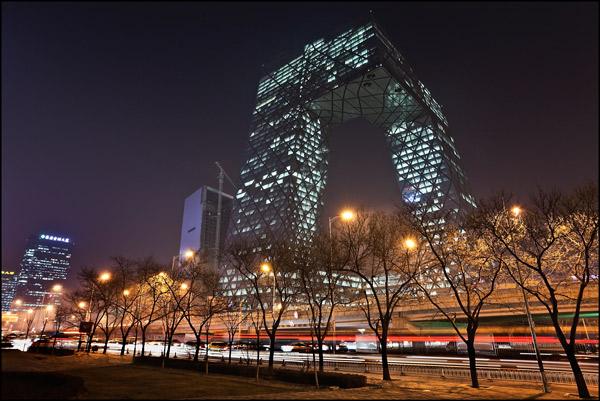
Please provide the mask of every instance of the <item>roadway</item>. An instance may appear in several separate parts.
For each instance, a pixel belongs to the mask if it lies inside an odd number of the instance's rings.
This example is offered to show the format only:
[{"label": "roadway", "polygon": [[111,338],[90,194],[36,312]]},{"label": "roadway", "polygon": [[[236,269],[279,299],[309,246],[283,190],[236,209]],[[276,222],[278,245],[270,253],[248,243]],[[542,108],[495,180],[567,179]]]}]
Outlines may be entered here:
[{"label": "roadway", "polygon": [[[469,369],[469,361],[467,357],[453,356],[393,355],[388,355],[389,364]],[[477,357],[476,362],[479,369],[538,370],[537,360],[533,359],[508,359],[488,357]],[[324,362],[366,363],[381,364],[381,356],[377,354],[367,354],[350,352],[339,354],[324,353]],[[275,362],[279,365],[284,361],[289,364],[300,364],[308,362],[312,363],[312,353],[284,352],[276,351],[274,355]],[[579,363],[583,373],[598,374],[598,355],[578,355]],[[572,372],[568,361],[543,360],[544,369],[549,372]],[[170,352],[170,357],[187,358],[193,355],[194,349],[183,344],[172,345]],[[145,355],[160,356],[163,350],[162,344],[155,342],[148,342],[145,347]],[[240,357],[244,360],[248,358],[256,360],[256,351],[232,350],[232,360],[239,361]],[[30,340],[17,339],[12,341],[14,348],[25,351],[30,344]],[[228,359],[230,351],[209,351],[209,358],[214,359]],[[119,354],[121,350],[121,344],[109,342],[107,352],[111,354]],[[268,350],[260,351],[260,357],[265,364],[269,355]],[[134,345],[129,343],[126,347],[127,354],[133,355]],[[101,342],[95,342],[91,344],[98,346],[100,353],[105,345]],[[136,353],[141,352],[141,343],[136,346]],[[200,350],[200,357],[204,358],[205,350]],[[68,348],[78,345],[71,343]],[[318,354],[314,355],[318,362]]]}]

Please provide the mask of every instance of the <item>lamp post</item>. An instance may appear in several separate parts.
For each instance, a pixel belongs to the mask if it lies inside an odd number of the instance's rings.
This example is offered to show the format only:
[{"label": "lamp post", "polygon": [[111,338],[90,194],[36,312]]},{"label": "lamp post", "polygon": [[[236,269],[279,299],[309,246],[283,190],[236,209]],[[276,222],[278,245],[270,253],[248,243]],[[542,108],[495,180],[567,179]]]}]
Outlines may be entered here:
[{"label": "lamp post", "polygon": [[[92,288],[90,298],[90,300],[88,304],[88,308],[85,319],[87,322],[91,322],[91,309],[93,301],[94,291],[95,293],[95,287],[92,282]],[[90,332],[88,334],[87,344],[85,352],[89,353],[91,349],[92,335],[92,331],[90,328]],[[109,273],[102,273],[99,278],[100,282],[104,282],[110,279],[111,277]],[[80,305],[82,304],[81,302]]]},{"label": "lamp post", "polygon": [[[46,308],[45,302],[45,298],[47,294],[51,295],[54,290],[54,292],[58,292],[62,289],[62,285],[56,284],[50,290],[50,292],[46,292],[44,291],[41,304],[41,308],[44,310],[43,321],[44,326],[45,328],[44,320],[46,317],[46,310],[50,310],[53,308]],[[43,331],[42,329],[42,333],[43,335]]]},{"label": "lamp post", "polygon": [[[339,218],[341,218],[346,221],[350,220],[354,218],[354,214],[351,210],[346,210],[339,215],[328,218],[329,228],[330,253],[330,263],[333,255],[332,232],[332,222]],[[337,353],[336,352],[336,324],[335,319],[334,296],[334,291],[332,291],[332,315],[333,337],[333,354]]]},{"label": "lamp post", "polygon": [[[273,280],[272,299],[272,315],[274,318],[275,302],[275,294],[276,284],[275,277],[275,273],[273,270]],[[261,266],[262,271],[266,273],[270,272],[271,268],[269,264],[265,262]]]},{"label": "lamp post", "polygon": [[27,326],[26,330],[26,334],[25,339],[28,339],[29,332],[33,323],[34,319],[34,316],[33,309],[28,309],[27,311],[26,320]]},{"label": "lamp post", "polygon": [[[542,380],[543,390],[546,394],[550,392],[544,370],[543,364],[539,350],[536,333],[535,332],[535,324],[531,315],[526,292],[524,288],[524,284],[522,276],[519,262],[517,258],[515,258],[518,273],[519,277],[519,281],[522,285],[521,286],[522,293],[524,300],[525,307],[529,326],[533,342],[537,360]],[[514,206],[511,211],[514,215],[516,219],[520,222],[520,218],[521,208]],[[511,241],[513,240],[512,235],[512,229],[511,232]],[[513,245],[514,248],[514,242]]]}]

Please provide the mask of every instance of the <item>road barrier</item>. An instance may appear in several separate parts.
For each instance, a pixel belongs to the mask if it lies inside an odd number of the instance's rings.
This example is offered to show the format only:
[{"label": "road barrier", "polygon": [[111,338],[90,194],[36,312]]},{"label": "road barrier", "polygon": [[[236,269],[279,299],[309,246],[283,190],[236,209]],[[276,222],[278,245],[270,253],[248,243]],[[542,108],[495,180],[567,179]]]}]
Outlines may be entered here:
[{"label": "road barrier", "polygon": [[[413,375],[448,378],[450,377],[470,379],[470,372],[469,368],[452,367],[452,368],[436,366],[388,363],[390,374],[397,374],[401,376]],[[479,380],[495,381],[493,380],[508,381],[541,382],[541,374],[538,370],[493,369],[487,369],[477,369]],[[381,362],[325,361],[323,366],[327,370],[361,373],[378,373],[383,371]],[[572,372],[561,372],[545,371],[546,378],[549,383],[575,385],[575,380]],[[312,369],[312,362],[304,359],[288,359],[280,362],[275,359],[275,363],[287,368],[298,368],[302,370]],[[598,374],[583,374],[587,385],[597,387],[599,383]],[[211,359],[221,359],[221,357],[211,356]],[[263,362],[261,357],[259,364]],[[254,359],[251,363],[257,363]]]},{"label": "road barrier", "polygon": [[[390,373],[396,373],[400,375],[418,375],[448,377],[457,377],[470,378],[470,370],[467,368],[447,368],[434,366],[420,365],[421,366],[390,363],[388,365]],[[541,382],[541,375],[539,371],[533,370],[489,369],[477,369],[478,377],[489,381],[500,380],[516,381]],[[324,367],[332,370],[349,371],[365,373],[373,373],[382,372],[383,368],[381,363],[375,362],[350,362],[324,361]],[[547,382],[553,383],[575,385],[575,380],[572,372],[555,372],[545,371]],[[588,386],[599,386],[598,374],[583,374]]]}]

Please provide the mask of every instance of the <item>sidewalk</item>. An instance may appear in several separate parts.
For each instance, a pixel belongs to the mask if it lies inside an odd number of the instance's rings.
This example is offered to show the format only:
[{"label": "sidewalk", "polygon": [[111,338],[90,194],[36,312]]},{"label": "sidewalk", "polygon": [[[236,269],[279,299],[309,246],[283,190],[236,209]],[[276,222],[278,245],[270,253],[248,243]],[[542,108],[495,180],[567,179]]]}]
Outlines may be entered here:
[{"label": "sidewalk", "polygon": [[[576,386],[550,385],[551,393],[543,394],[541,384],[524,382],[480,380],[480,389],[470,388],[470,382],[450,378],[415,376],[393,377],[392,381],[381,381],[381,374],[367,373],[369,386],[357,389],[338,389],[322,388],[317,390],[312,386],[262,380],[258,384],[251,378],[211,374],[167,368],[163,369],[145,366],[131,365],[131,355],[121,356],[97,354],[83,354],[61,357],[25,353],[17,351],[2,351],[2,370],[62,372],[83,377],[87,393],[80,395],[77,399],[94,399],[98,398],[115,399],[129,398],[134,399],[255,399],[273,400],[328,399],[360,400],[371,399],[400,399],[417,400],[434,399],[457,400],[506,399],[578,400]],[[598,398],[598,388],[588,388],[593,396]]]}]

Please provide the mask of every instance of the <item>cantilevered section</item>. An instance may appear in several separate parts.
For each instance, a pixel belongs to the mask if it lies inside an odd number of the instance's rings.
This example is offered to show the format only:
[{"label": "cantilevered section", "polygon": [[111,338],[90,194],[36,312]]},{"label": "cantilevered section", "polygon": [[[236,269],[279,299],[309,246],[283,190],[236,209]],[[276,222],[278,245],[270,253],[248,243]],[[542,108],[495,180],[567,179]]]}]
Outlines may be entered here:
[{"label": "cantilevered section", "polygon": [[295,240],[309,240],[317,228],[323,204],[322,198],[326,184],[329,149],[328,139],[333,128],[362,115],[384,131],[404,201],[412,203],[431,202],[431,211],[443,209],[461,213],[475,205],[452,138],[448,133],[448,124],[439,106],[374,20],[370,18],[330,39],[321,39],[305,46],[302,54],[261,79],[246,151],[246,161],[241,171],[241,185],[236,194],[230,235],[256,238],[283,237]]}]

